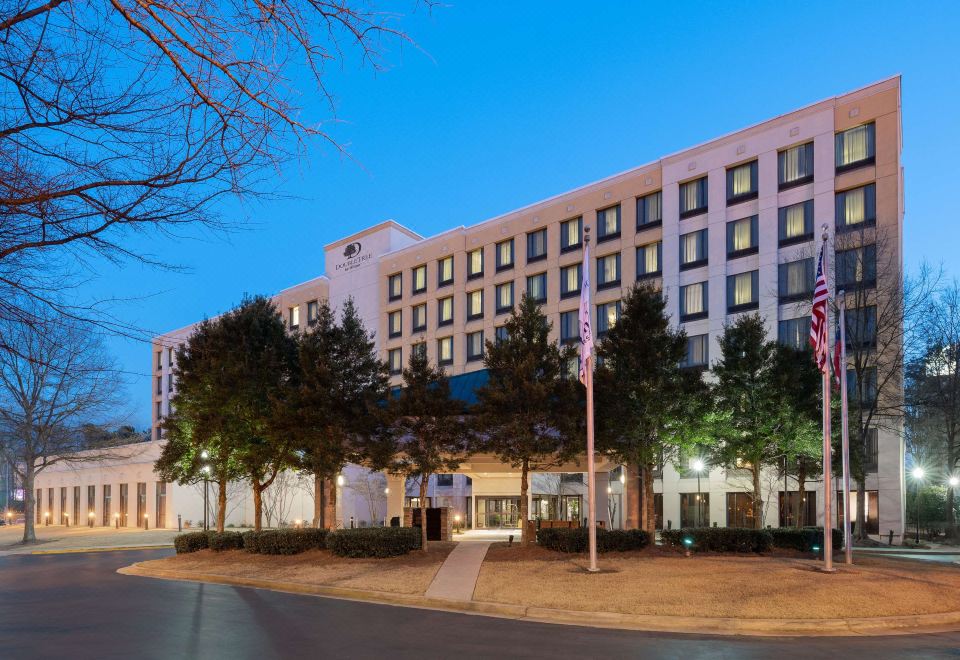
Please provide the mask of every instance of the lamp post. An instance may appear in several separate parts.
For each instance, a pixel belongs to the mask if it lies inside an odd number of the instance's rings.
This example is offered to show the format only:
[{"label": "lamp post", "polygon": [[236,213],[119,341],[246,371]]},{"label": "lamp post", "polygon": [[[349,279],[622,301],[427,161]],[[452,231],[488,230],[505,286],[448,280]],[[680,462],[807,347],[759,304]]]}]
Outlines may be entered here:
[{"label": "lamp post", "polygon": [[149,519],[148,521],[149,516],[148,514],[144,514],[143,518],[144,526],[144,530],[147,531],[149,530]]},{"label": "lamp post", "polygon": [[50,514],[49,512],[45,512],[44,515],[44,520],[45,520],[44,524],[45,526],[49,526],[49,522]]},{"label": "lamp post", "polygon": [[912,471],[912,475],[915,481],[916,485],[917,514],[916,527],[916,533],[915,540],[917,545],[919,545],[920,539],[920,526],[921,522],[920,518],[921,514],[920,491],[921,483],[924,476],[924,471],[922,467],[917,467]]},{"label": "lamp post", "polygon": [[12,512],[8,510],[6,513],[7,526],[10,526],[12,523]]},{"label": "lamp post", "polygon": [[[209,531],[208,513],[209,515],[209,493],[208,495],[209,487],[209,483],[210,465],[204,465],[202,469],[204,484],[204,504],[203,527],[205,531]],[[206,457],[207,453],[205,450],[201,457]]]},{"label": "lamp post", "polygon": [[95,514],[92,510],[88,514],[88,526],[93,529],[94,524]]},{"label": "lamp post", "polygon": [[693,463],[692,467],[697,474],[697,506],[696,527],[700,527],[702,524],[702,502],[701,479],[701,474],[704,468],[704,462],[700,459],[696,459]]},{"label": "lamp post", "polygon": [[118,511],[117,513],[114,514],[115,522],[115,530],[119,530],[120,515]]}]

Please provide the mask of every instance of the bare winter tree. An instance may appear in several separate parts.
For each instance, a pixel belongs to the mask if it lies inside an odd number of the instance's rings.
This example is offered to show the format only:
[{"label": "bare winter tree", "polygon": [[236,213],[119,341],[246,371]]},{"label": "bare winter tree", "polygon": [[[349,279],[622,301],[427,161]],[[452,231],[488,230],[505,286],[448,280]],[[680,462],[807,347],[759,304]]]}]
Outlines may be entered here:
[{"label": "bare winter tree", "polygon": [[386,497],[385,490],[387,482],[386,477],[382,472],[369,471],[348,480],[347,487],[363,500],[368,508],[369,519],[371,526],[375,526],[384,519],[386,510]]},{"label": "bare winter tree", "polygon": [[0,352],[0,459],[6,462],[20,479],[25,492],[25,520],[23,543],[35,542],[35,476],[47,468],[63,462],[86,462],[130,457],[117,450],[108,450],[114,440],[98,440],[85,424],[91,420],[105,420],[116,411],[117,373],[103,351],[98,338],[76,324],[49,319],[41,324],[26,324],[0,319],[0,334],[14,350]]}]

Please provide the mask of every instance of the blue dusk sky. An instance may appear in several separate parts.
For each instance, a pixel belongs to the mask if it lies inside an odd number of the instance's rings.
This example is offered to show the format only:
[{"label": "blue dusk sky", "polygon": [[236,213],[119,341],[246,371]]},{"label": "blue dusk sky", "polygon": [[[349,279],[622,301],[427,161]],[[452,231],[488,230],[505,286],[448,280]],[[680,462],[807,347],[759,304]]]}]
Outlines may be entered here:
[{"label": "blue dusk sky", "polygon": [[[957,154],[960,148],[960,67],[956,49],[960,25],[960,3],[861,2],[755,3],[534,2],[530,3],[450,2],[429,12],[411,2],[392,7],[407,12],[399,24],[420,48],[390,46],[387,70],[377,73],[355,64],[330,72],[326,82],[337,96],[337,123],[326,125],[353,158],[345,159],[320,140],[270,182],[289,199],[260,203],[223,202],[223,216],[244,223],[244,229],[225,235],[200,234],[176,240],[156,234],[136,238],[134,248],[185,268],[176,273],[143,266],[98,264],[82,296],[129,299],[113,310],[126,321],[155,332],[171,330],[231,308],[246,293],[269,294],[324,273],[322,245],[390,217],[426,236],[463,224],[473,224],[791,110],[901,73],[906,207],[905,262],[909,271],[925,260],[959,274],[960,218],[948,191],[956,191]],[[127,377],[128,420],[139,428],[149,428],[151,353],[147,344],[115,337],[107,343]],[[329,107],[311,103],[303,113],[310,120],[330,120]]]}]

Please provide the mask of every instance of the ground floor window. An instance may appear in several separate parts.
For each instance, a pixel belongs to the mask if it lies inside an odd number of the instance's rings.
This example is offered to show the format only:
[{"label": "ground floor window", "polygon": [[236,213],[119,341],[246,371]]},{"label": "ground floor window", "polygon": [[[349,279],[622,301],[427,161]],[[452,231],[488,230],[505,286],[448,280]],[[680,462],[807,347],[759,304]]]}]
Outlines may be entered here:
[{"label": "ground floor window", "polygon": [[35,509],[35,524],[42,524],[42,489],[37,489],[35,499],[34,505]]},{"label": "ground floor window", "polygon": [[582,495],[534,495],[533,500],[533,509],[530,517],[544,520],[572,520],[577,521],[581,520],[582,500]]},{"label": "ground floor window", "polygon": [[520,497],[477,497],[477,528],[516,528],[519,524],[519,513]]},{"label": "ground floor window", "polygon": [[161,528],[165,527],[166,519],[166,482],[156,482],[156,497],[155,512],[156,518],[154,527]]},{"label": "ground floor window", "polygon": [[54,488],[50,487],[48,490],[47,507],[45,513],[45,522],[50,522],[52,518],[55,509],[54,504]]},{"label": "ground floor window", "polygon": [[[415,496],[416,497],[409,497],[409,495],[406,499],[406,507],[411,508],[420,508],[420,498]],[[426,499],[426,507],[429,508],[432,506],[431,501],[432,498],[428,496]]]},{"label": "ground floor window", "polygon": [[710,522],[709,493],[680,493],[681,519],[681,528],[694,527],[710,527]]},{"label": "ground floor window", "polygon": [[112,497],[111,490],[111,485],[105,484],[102,488],[103,493],[102,520],[102,526],[108,526],[111,524],[111,501]]},{"label": "ground floor window", "polygon": [[64,525],[69,519],[69,512],[67,506],[67,487],[61,487],[60,492],[59,524]]},{"label": "ground floor window", "polygon": [[779,491],[779,527],[792,527],[815,526],[817,522],[817,493],[813,491],[804,491],[802,498],[799,491],[787,491],[786,499],[783,491]]},{"label": "ground floor window", "polygon": [[136,527],[143,527],[147,514],[147,500],[146,483],[142,482],[137,482],[137,516]]},{"label": "ground floor window", "polygon": [[755,510],[753,498],[751,493],[739,492],[729,492],[727,495],[727,527],[753,528],[755,525]]},{"label": "ground floor window", "polygon": [[128,510],[129,499],[128,484],[120,484],[119,495],[119,525],[125,527],[128,525]]},{"label": "ground floor window", "polygon": [[96,485],[88,485],[87,490],[87,514],[92,525],[95,516],[96,494]]},{"label": "ground floor window", "polygon": [[[864,526],[867,534],[880,534],[879,525],[878,491],[868,489],[865,493],[864,506]],[[835,501],[837,506],[836,525],[839,530],[844,527],[843,500],[842,491],[838,491]],[[852,533],[856,534],[856,523],[857,499],[858,493],[853,489],[850,494],[850,510],[852,512],[851,527]]]},{"label": "ground floor window", "polygon": [[80,516],[80,511],[81,487],[76,485],[73,489],[73,521],[75,525],[81,523]]},{"label": "ground floor window", "polygon": [[654,496],[655,528],[661,530],[664,528],[663,517],[663,497],[662,493],[655,493]]}]

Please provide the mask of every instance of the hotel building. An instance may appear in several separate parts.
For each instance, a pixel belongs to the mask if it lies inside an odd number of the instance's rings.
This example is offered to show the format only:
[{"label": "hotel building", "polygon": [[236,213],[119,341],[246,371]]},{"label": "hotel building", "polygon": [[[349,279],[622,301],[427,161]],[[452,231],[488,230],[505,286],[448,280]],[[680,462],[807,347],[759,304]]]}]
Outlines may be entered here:
[{"label": "hotel building", "polygon": [[[851,254],[836,254],[845,278],[873,278],[878,293],[900,278],[903,210],[899,76],[811,105],[491,219],[426,237],[389,220],[325,246],[325,274],[273,297],[291,330],[303,329],[315,321],[318,301],[328,299],[335,309],[352,296],[396,385],[411,351],[421,350],[451,374],[453,393],[467,400],[484,380],[483,343],[497,337],[511,309],[524,292],[536,298],[553,325],[552,338],[561,343],[577,341],[577,312],[584,269],[590,269],[596,333],[600,336],[618,321],[622,296],[637,281],[651,281],[664,290],[672,322],[689,335],[685,367],[707,369],[719,356],[718,340],[728,322],[743,313],[760,313],[771,337],[797,346],[806,342],[815,255],[823,224],[832,235],[860,236],[858,268],[847,268]],[[711,465],[698,477],[691,467],[694,456],[664,463],[655,480],[658,525],[675,527],[695,524],[696,501],[702,496],[701,524],[742,526],[761,516],[763,525],[794,524],[798,506],[822,521],[821,483],[810,481],[801,504],[795,479],[765,474],[762,512],[750,509],[750,479],[740,470]],[[492,457],[480,455],[469,458],[455,476],[440,475],[431,486],[433,502],[456,507],[474,527],[514,525],[519,501],[519,473]],[[876,429],[864,503],[869,532],[903,534],[903,444],[898,419],[890,419]],[[534,516],[583,517],[585,459],[536,476],[530,497]],[[597,492],[599,516],[614,526],[636,524],[636,471],[599,460]],[[154,443],[163,443],[159,425],[177,388],[172,376],[174,348],[189,336],[192,326],[158,337],[152,347]],[[385,517],[399,516],[409,490],[395,476],[386,477]],[[344,497],[342,518],[360,516],[364,508]],[[880,235],[885,258],[898,266],[895,270],[875,268]],[[591,261],[583,263],[583,241],[587,227],[591,237]],[[353,466],[344,474],[347,482],[364,471]],[[59,478],[52,473],[43,475],[39,481]]]}]

